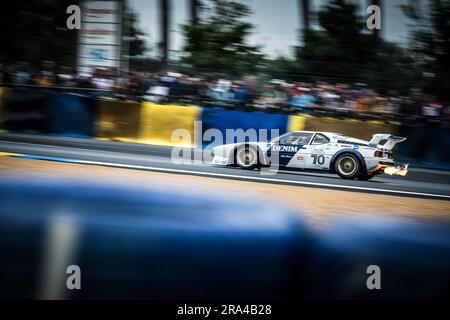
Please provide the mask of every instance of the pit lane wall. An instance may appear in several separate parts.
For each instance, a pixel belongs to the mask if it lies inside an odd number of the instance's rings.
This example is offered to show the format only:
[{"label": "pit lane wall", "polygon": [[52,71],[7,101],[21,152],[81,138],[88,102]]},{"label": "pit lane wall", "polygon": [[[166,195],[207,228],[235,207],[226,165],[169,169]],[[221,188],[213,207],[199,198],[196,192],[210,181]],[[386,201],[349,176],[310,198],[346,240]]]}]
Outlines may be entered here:
[{"label": "pit lane wall", "polygon": [[[450,149],[445,146],[450,145],[450,129],[441,125],[421,124],[410,125],[375,121],[367,121],[298,115],[293,115],[257,112],[249,112],[191,105],[163,104],[148,102],[143,103],[105,99],[99,99],[83,94],[21,88],[0,88],[0,129],[11,132],[32,133],[133,142],[164,146],[205,147],[212,141],[203,141],[204,133],[211,128],[219,130],[225,139],[228,129],[256,130],[257,138],[261,140],[270,139],[274,129],[280,134],[295,130],[327,131],[335,132],[368,140],[375,133],[390,133],[407,137],[407,141],[398,146],[397,155],[400,161],[407,161],[419,166],[446,169],[450,169]],[[179,128],[188,135],[190,139],[173,139],[173,131]],[[266,129],[267,135],[260,135],[262,129]]]}]

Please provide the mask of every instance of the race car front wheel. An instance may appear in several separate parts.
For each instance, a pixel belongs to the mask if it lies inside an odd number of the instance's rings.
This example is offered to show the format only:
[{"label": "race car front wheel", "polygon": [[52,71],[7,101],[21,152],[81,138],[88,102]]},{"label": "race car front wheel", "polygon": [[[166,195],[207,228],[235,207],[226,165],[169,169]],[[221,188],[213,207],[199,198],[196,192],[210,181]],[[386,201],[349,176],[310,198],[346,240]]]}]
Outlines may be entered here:
[{"label": "race car front wheel", "polygon": [[354,155],[350,154],[344,154],[340,156],[336,159],[335,165],[335,169],[338,174],[341,178],[348,179],[354,179],[360,176],[360,164],[358,159]]},{"label": "race car front wheel", "polygon": [[258,154],[256,149],[252,147],[246,146],[242,146],[237,149],[236,154],[236,164],[240,167],[244,169],[250,170],[256,168],[258,165]]}]

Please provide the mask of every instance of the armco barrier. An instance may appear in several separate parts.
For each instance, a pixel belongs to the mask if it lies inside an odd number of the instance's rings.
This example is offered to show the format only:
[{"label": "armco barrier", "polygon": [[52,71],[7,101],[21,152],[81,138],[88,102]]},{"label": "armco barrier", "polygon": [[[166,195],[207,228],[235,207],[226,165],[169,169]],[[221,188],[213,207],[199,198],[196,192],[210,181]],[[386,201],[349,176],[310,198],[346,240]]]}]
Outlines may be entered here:
[{"label": "armco barrier", "polygon": [[[193,147],[194,145],[194,122],[200,119],[201,108],[194,106],[186,106],[167,104],[169,105],[164,105],[148,102],[146,102],[141,105],[141,118],[139,130],[139,142],[158,145]],[[187,142],[186,139],[179,141],[172,139],[172,135],[175,129],[181,129],[190,135],[190,138]]]},{"label": "armco barrier", "polygon": [[[255,199],[251,201],[239,199],[229,200],[226,195],[187,192],[183,189],[162,190],[155,187],[145,188],[66,182],[42,179],[30,180],[13,179],[0,182],[0,298],[81,299],[238,299],[388,299],[447,298],[450,294],[450,226],[442,224],[423,223],[393,219],[343,219],[332,222],[329,228],[321,231],[310,231],[299,215],[279,204]],[[66,280],[69,276],[65,271],[70,264],[81,267],[81,290],[66,290]],[[381,284],[381,290],[371,290],[366,286],[374,271],[366,272],[369,266],[380,267],[378,280],[370,280],[369,284]]]},{"label": "armco barrier", "polygon": [[[309,233],[298,214],[277,204],[237,199],[231,201],[224,195],[201,193],[192,194],[184,190],[148,188],[141,189],[83,183],[56,182],[38,178],[34,181],[16,179],[11,181],[0,181],[0,260],[0,298],[24,298],[59,299],[63,298],[102,299],[274,299],[288,298],[296,299],[303,295],[305,256]],[[81,267],[81,290],[66,290],[66,269],[69,264]]]},{"label": "armco barrier", "polygon": [[139,138],[139,129],[141,121],[141,104],[136,102],[130,102],[100,99],[98,102],[98,116],[96,120],[96,126],[95,137],[105,139],[124,141],[137,141]]}]

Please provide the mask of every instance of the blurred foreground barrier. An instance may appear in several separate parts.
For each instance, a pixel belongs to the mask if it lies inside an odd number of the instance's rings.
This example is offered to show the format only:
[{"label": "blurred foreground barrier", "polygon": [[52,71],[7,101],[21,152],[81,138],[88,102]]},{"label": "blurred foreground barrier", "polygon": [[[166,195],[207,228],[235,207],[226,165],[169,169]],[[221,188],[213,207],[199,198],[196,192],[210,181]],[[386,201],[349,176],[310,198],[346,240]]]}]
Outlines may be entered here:
[{"label": "blurred foreground barrier", "polygon": [[8,90],[3,100],[4,101],[1,114],[3,129],[13,132],[30,132],[71,136],[92,137],[94,129],[94,122],[96,115],[96,101],[86,96],[70,93],[61,93],[44,90],[39,90],[24,88],[15,88]]},{"label": "blurred foreground barrier", "polygon": [[[59,299],[64,298],[99,299],[261,299],[298,298],[304,294],[302,288],[307,244],[309,240],[305,226],[297,214],[276,204],[256,201],[233,200],[214,194],[192,194],[175,190],[165,191],[154,188],[143,189],[38,180],[33,182],[17,180],[13,181],[0,181],[0,298],[28,298]],[[77,265],[81,270],[81,290],[68,290],[66,286],[67,275],[66,268],[70,265]]]},{"label": "blurred foreground barrier", "polygon": [[[331,226],[316,237],[314,248],[310,261],[310,283],[309,298],[320,299],[418,299],[438,298],[443,299],[450,297],[450,225],[437,225],[385,218],[381,220],[336,220]],[[368,278],[376,273],[371,269],[367,274],[367,268],[374,265],[379,266],[379,282],[381,289],[368,290],[367,284]],[[376,279],[372,277],[369,281],[370,285],[376,284]]]},{"label": "blurred foreground barrier", "polygon": [[[339,220],[332,222],[329,228],[314,234],[308,230],[298,214],[277,204],[257,199],[250,201],[235,198],[232,202],[225,196],[209,193],[196,194],[173,188],[169,190],[79,183],[59,182],[41,179],[32,182],[19,179],[0,181],[0,298],[78,299],[301,299],[380,299],[447,298],[450,294],[450,226],[415,222],[395,219]],[[66,284],[71,275],[66,273],[67,267],[73,265],[80,267],[80,290],[68,290]]]}]

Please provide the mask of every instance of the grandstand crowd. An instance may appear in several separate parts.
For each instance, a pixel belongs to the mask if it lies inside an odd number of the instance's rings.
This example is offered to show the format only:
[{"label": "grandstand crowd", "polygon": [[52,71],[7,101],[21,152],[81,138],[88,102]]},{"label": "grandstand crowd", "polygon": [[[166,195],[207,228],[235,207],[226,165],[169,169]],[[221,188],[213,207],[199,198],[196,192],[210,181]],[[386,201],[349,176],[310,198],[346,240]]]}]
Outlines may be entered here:
[{"label": "grandstand crowd", "polygon": [[268,112],[313,112],[336,113],[348,115],[376,115],[386,118],[401,119],[406,116],[414,118],[444,120],[450,120],[450,106],[438,102],[434,97],[413,89],[408,95],[400,95],[394,92],[387,94],[381,94],[361,83],[346,84],[342,83],[329,83],[322,81],[289,83],[283,80],[271,79],[262,80],[261,77],[247,76],[239,80],[231,80],[224,77],[214,79],[193,76],[172,72],[161,73],[135,72],[120,75],[111,69],[101,68],[95,69],[92,74],[77,74],[72,67],[57,67],[51,62],[46,62],[39,70],[27,63],[19,63],[12,65],[0,64],[0,86],[15,87],[17,86],[61,90],[85,90],[99,97],[137,101],[189,103],[199,103],[214,106],[247,110],[264,110]]}]

